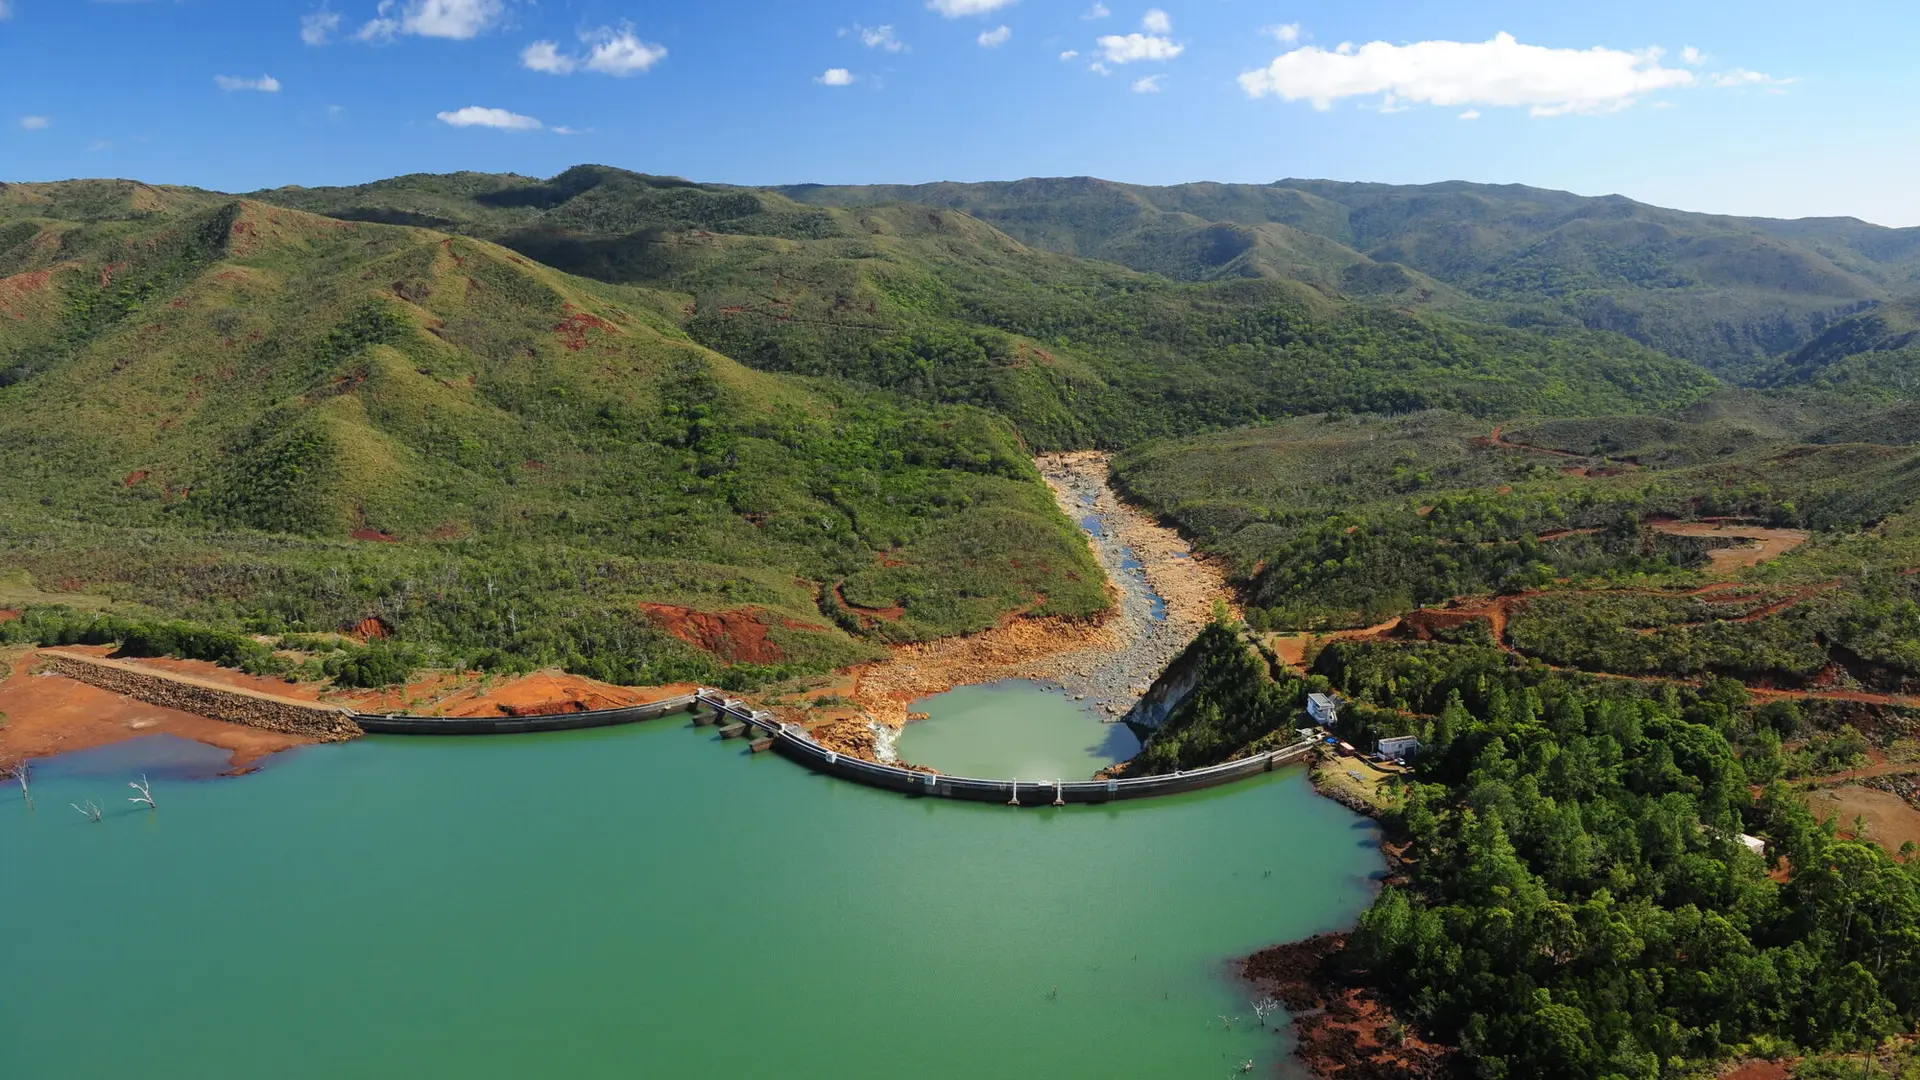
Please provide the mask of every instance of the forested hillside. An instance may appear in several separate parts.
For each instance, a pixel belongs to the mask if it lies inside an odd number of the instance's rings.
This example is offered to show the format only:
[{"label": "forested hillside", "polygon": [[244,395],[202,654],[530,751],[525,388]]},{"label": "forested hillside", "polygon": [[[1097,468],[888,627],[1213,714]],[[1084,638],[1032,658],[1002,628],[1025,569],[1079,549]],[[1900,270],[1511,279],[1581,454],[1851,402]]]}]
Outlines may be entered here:
[{"label": "forested hillside", "polygon": [[977,404],[1009,416],[1034,448],[1125,445],[1144,438],[1332,409],[1393,411],[1441,406],[1486,415],[1526,408],[1567,414],[1686,402],[1713,384],[1701,371],[1616,336],[1570,328],[1547,334],[1369,303],[1277,278],[1190,284],[1034,248],[964,212],[898,204],[850,209],[806,207],[780,195],[583,166],[544,182],[509,176],[413,176],[355,188],[273,190],[256,197],[345,219],[404,222],[484,236],[570,273],[668,291],[684,304],[675,318],[695,340],[761,369],[836,376],[935,402]]},{"label": "forested hillside", "polygon": [[1741,379],[1774,357],[1801,347],[1836,321],[1870,304],[1920,291],[1920,229],[1885,229],[1850,219],[1777,221],[1669,211],[1615,196],[1588,198],[1527,187],[1447,183],[1411,187],[1287,179],[1270,185],[1194,184],[1155,188],[1073,178],[996,183],[858,187],[795,186],[778,190],[805,203],[845,206],[908,202],[968,211],[1030,245],[1114,261],[1185,280],[1274,275],[1358,296],[1390,296],[1400,303],[1440,306],[1516,326],[1576,325],[1624,333],[1647,345]]}]

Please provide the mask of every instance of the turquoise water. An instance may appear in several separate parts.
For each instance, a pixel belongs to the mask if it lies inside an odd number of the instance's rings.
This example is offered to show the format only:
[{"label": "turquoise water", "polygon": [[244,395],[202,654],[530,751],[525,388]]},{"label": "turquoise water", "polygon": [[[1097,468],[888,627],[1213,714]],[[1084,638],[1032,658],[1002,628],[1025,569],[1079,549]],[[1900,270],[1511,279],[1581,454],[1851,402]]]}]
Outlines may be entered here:
[{"label": "turquoise water", "polygon": [[[37,812],[0,793],[0,919],[8,941],[0,969],[0,1075],[12,1080],[55,1078],[634,1077],[965,1078],[1014,1073],[1055,1078],[1220,1078],[1251,1057],[1265,1074],[1287,1051],[1281,1036],[1253,1031],[1246,995],[1225,977],[1229,959],[1269,943],[1351,923],[1382,864],[1370,824],[1312,793],[1297,769],[1198,795],[1104,807],[1023,810],[895,796],[820,777],[770,755],[752,756],[677,717],[628,728],[532,737],[364,740],[289,754],[242,779],[186,780],[203,764],[168,740],[44,762],[36,775]],[[159,747],[170,760],[153,774],[157,813],[125,803],[125,780]],[[91,797],[109,808],[104,823],[88,823],[67,806]],[[1220,1014],[1246,1017],[1226,1032]]]},{"label": "turquoise water", "polygon": [[900,759],[955,775],[990,779],[1087,780],[1103,768],[1136,755],[1141,742],[1126,725],[1106,723],[1063,693],[1045,691],[1032,682],[1014,680],[964,687],[917,701],[913,707],[928,714],[928,719],[908,723],[895,746]]}]

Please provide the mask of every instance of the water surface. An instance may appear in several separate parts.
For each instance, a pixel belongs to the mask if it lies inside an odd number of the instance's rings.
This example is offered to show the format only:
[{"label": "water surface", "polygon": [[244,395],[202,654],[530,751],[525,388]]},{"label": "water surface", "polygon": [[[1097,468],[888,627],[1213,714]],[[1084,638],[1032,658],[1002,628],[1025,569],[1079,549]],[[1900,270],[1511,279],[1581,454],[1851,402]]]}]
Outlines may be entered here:
[{"label": "water surface", "polygon": [[1081,703],[1027,680],[1006,681],[963,687],[916,701],[913,708],[927,713],[929,718],[907,724],[895,746],[900,759],[955,775],[991,779],[1088,780],[1101,769],[1136,755],[1141,741],[1124,724],[1104,723]]},{"label": "water surface", "polygon": [[[250,777],[155,783],[156,813],[124,803],[126,757],[93,769],[80,754],[38,772],[36,813],[0,793],[0,922],[10,929],[0,993],[0,1075],[10,1080],[131,1076],[147,1080],[376,1077],[757,1077],[964,1080],[1011,1073],[1054,1078],[1223,1078],[1247,1058],[1265,1075],[1287,1050],[1282,1038],[1253,1031],[1246,996],[1223,976],[1229,959],[1265,944],[1351,923],[1382,865],[1369,824],[1312,793],[1297,769],[1192,796],[1103,807],[1027,810],[901,797],[823,778],[672,719],[621,729],[532,737],[369,739],[285,755]],[[110,816],[93,825],[66,806],[93,797]],[[1220,1015],[1249,1018],[1223,1031]]]}]

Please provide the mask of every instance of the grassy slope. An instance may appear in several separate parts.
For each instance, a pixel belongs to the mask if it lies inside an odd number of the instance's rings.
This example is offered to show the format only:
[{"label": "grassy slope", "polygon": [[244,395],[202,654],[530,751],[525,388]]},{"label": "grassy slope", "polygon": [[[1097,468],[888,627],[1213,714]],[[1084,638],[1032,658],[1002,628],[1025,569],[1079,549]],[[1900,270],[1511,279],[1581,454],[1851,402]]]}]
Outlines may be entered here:
[{"label": "grassy slope", "polygon": [[[696,662],[649,630],[634,605],[644,599],[715,609],[751,604],[775,611],[773,637],[803,666],[840,662],[864,652],[815,601],[816,590],[840,581],[850,602],[907,613],[868,625],[864,637],[908,639],[978,628],[1044,594],[1047,611],[1081,616],[1103,607],[1099,572],[1004,422],[973,409],[925,407],[757,372],[698,345],[661,313],[674,299],[568,276],[478,239],[329,219],[258,203],[128,185],[11,186],[0,201],[0,331],[10,374],[0,394],[0,521],[9,563],[45,582],[77,581],[168,612],[330,628],[378,612],[409,636],[470,657],[501,642],[521,658],[553,660],[614,644],[635,655]],[[400,545],[352,541],[352,533],[392,535]],[[789,630],[780,619],[827,629]]]},{"label": "grassy slope", "polygon": [[[1255,608],[1271,609],[1277,625],[1362,625],[1459,594],[1539,587],[1560,578],[1634,584],[1696,583],[1700,551],[1648,533],[1634,523],[1644,518],[1737,515],[1816,530],[1812,543],[1755,574],[1773,580],[1811,582],[1862,564],[1901,569],[1920,561],[1911,539],[1920,457],[1911,443],[1920,430],[1910,409],[1898,405],[1866,418],[1844,400],[1730,393],[1680,414],[1537,421],[1504,430],[1513,444],[1583,455],[1577,458],[1488,443],[1489,424],[1441,412],[1388,422],[1371,418],[1309,419],[1145,447],[1118,459],[1115,473],[1125,488],[1227,558]],[[1568,528],[1600,528],[1600,533],[1540,543],[1530,537]],[[1568,475],[1576,467],[1613,475]]]},{"label": "grassy slope", "polygon": [[[852,378],[933,401],[979,404],[1011,417],[1034,446],[1124,445],[1148,437],[1332,408],[1393,410],[1440,405],[1491,414],[1530,406],[1565,413],[1689,401],[1711,383],[1696,370],[1610,335],[1532,333],[1348,302],[1326,291],[1272,278],[1184,284],[1031,248],[971,216],[922,206],[891,205],[851,210],[802,206],[781,196],[581,166],[549,181],[467,175],[404,178],[356,188],[275,190],[260,198],[345,218],[421,222],[493,237],[541,261],[605,280],[645,285],[684,298],[679,317],[694,338],[760,368]],[[1445,291],[1417,274],[1335,267],[1330,278],[1360,292]],[[1255,236],[1244,256],[1256,260],[1279,241]],[[1324,248],[1329,242],[1300,233],[1292,239]]]},{"label": "grassy slope", "polygon": [[[1445,183],[1418,187],[1288,180],[1272,185],[1195,184],[1153,188],[1074,178],[981,184],[780,189],[795,199],[828,206],[910,201],[969,211],[1035,246],[1113,260],[1190,280],[1266,271],[1316,284],[1336,280],[1344,292],[1367,295],[1363,282],[1409,275],[1445,283],[1441,290],[1413,283],[1390,291],[1402,302],[1447,304],[1491,320],[1550,325],[1570,322],[1623,334],[1738,377],[1750,374],[1772,356],[1797,348],[1858,306],[1908,291],[1920,277],[1920,230],[1888,230],[1845,218],[1789,222],[1682,213],[1614,197],[1588,198],[1524,187]],[[1235,244],[1200,242],[1223,223],[1239,235],[1271,226],[1320,242],[1276,246],[1264,260],[1250,261]],[[1455,289],[1478,301],[1463,306]]]}]

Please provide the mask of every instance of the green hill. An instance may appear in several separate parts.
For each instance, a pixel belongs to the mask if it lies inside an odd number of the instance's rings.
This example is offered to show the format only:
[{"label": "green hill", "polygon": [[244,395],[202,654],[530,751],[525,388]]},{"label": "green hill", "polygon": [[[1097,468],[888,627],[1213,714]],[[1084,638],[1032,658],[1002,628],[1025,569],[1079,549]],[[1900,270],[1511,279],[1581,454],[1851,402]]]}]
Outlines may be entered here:
[{"label": "green hill", "polygon": [[1832,325],[1815,339],[1758,374],[1755,382],[1769,386],[1809,385],[1907,398],[1920,384],[1920,297],[1880,305]]},{"label": "green hill", "polygon": [[[678,323],[680,298],[568,276],[480,239],[314,216],[249,200],[129,184],[13,185],[0,194],[0,341],[6,360],[0,398],[0,562],[49,588],[84,589],[147,609],[264,629],[331,629],[379,616],[405,638],[457,658],[520,665],[557,662],[624,677],[719,674],[712,659],[656,631],[637,605],[651,601],[715,611],[747,610],[777,646],[749,657],[765,669],[818,669],[868,654],[870,640],[909,640],[982,628],[1014,608],[1084,617],[1105,607],[1101,573],[1073,526],[1058,512],[1012,427],[979,408],[920,404],[839,383],[809,383],[752,370],[689,339]],[[897,620],[856,620],[833,595],[851,604],[904,611]]]},{"label": "green hill", "polygon": [[[1889,230],[1849,219],[1779,221],[1687,213],[1653,207],[1615,196],[1590,198],[1526,187],[1448,183],[1412,186],[1286,180],[1270,185],[1193,184],[1152,188],[1075,178],[1002,183],[859,187],[798,186],[778,189],[798,201],[835,207],[910,202],[970,212],[1034,246],[1118,262],[1191,281],[1254,271],[1312,283],[1336,282],[1344,293],[1368,295],[1350,283],[1378,275],[1418,275],[1449,287],[1401,290],[1407,301],[1460,307],[1460,294],[1478,301],[1466,310],[1479,318],[1521,325],[1576,325],[1617,332],[1737,378],[1807,343],[1833,321],[1920,283],[1920,229]],[[1318,242],[1273,243],[1265,259],[1249,261],[1232,245],[1207,245],[1194,239],[1223,224],[1239,235],[1270,228]]]},{"label": "green hill", "polygon": [[976,404],[1009,416],[1033,447],[1124,446],[1145,438],[1331,409],[1390,411],[1441,406],[1472,412],[1617,410],[1690,401],[1713,383],[1696,369],[1614,336],[1567,329],[1552,333],[1490,326],[1442,314],[1350,301],[1345,292],[1388,301],[1445,299],[1452,291],[1416,272],[1351,258],[1314,284],[1285,279],[1268,270],[1296,246],[1330,259],[1338,244],[1271,223],[1238,231],[1198,225],[1168,258],[1237,261],[1241,270],[1193,283],[1038,249],[967,213],[901,203],[853,208],[805,206],[778,193],[705,185],[584,165],[545,182],[514,176],[413,176],[349,189],[276,189],[256,197],[344,219],[399,221],[485,236],[550,265],[605,281],[647,286],[677,297],[666,310],[695,340],[761,369],[851,379],[932,402]]}]

